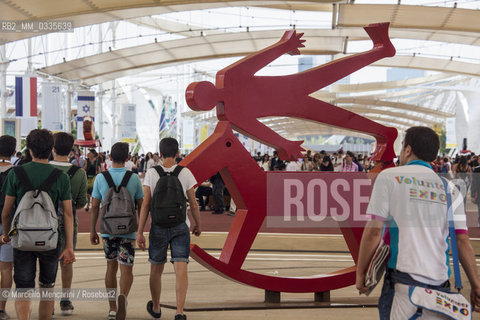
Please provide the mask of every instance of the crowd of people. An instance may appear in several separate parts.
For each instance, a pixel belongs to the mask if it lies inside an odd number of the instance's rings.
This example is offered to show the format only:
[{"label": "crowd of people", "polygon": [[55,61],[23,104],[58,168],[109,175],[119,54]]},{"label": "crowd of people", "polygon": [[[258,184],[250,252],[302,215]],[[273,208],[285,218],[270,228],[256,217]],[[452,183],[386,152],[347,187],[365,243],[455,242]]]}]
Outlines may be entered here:
[{"label": "crowd of people", "polygon": [[[6,135],[0,137],[0,204],[2,211],[0,246],[0,266],[2,298],[0,302],[0,319],[10,319],[5,308],[7,301],[6,296],[14,281],[17,292],[27,292],[35,289],[36,267],[39,263],[38,284],[41,290],[52,290],[55,284],[59,263],[62,276],[62,291],[71,289],[78,227],[76,211],[81,208],[91,209],[90,242],[94,245],[102,244],[107,262],[105,279],[107,288],[117,288],[117,274],[120,269],[119,289],[115,299],[109,299],[108,320],[127,319],[127,298],[133,282],[133,266],[135,258],[135,243],[145,251],[144,228],[151,210],[161,210],[155,216],[171,217],[173,213],[165,212],[165,208],[172,208],[172,198],[157,190],[164,180],[163,175],[176,179],[181,197],[178,207],[183,209],[174,223],[170,220],[157,222],[153,218],[149,234],[150,240],[148,250],[151,265],[150,280],[151,299],[146,304],[146,311],[155,319],[161,318],[160,301],[161,278],[167,258],[167,248],[171,249],[171,259],[177,278],[177,311],[174,320],[184,320],[187,316],[183,313],[188,283],[187,267],[190,247],[190,229],[195,236],[201,235],[200,215],[195,195],[196,181],[189,169],[176,165],[180,160],[178,142],[172,138],[163,138],[159,145],[160,154],[148,154],[144,157],[129,154],[129,145],[125,143],[115,143],[109,153],[99,153],[94,149],[89,150],[86,157],[72,153],[74,139],[72,135],[62,132],[53,134],[46,129],[37,129],[30,132],[26,139],[26,151],[24,156],[15,152],[16,139]],[[18,320],[30,319],[31,309],[31,299],[15,299],[15,308]],[[54,299],[40,299],[38,313],[40,319],[51,319],[54,312]],[[70,315],[75,308],[67,293],[60,301],[61,315]],[[143,184],[136,172],[145,172]],[[100,237],[97,231],[97,220],[100,220]],[[187,200],[191,219],[187,215]],[[157,170],[161,170],[165,174],[159,175]]]},{"label": "crowd of people", "polygon": [[[133,267],[135,259],[135,245],[146,251],[145,226],[150,216],[152,222],[149,235],[150,289],[151,299],[146,304],[146,309],[153,319],[161,318],[160,299],[161,280],[169,246],[176,276],[177,307],[175,320],[187,319],[183,311],[187,293],[190,232],[196,236],[201,234],[200,211],[205,210],[211,195],[214,201],[212,214],[222,214],[227,206],[224,202],[225,185],[219,173],[198,185],[191,171],[178,165],[182,159],[177,140],[165,137],[159,144],[160,153],[130,154],[128,143],[117,143],[105,154],[90,148],[85,157],[78,150],[73,151],[73,136],[62,132],[53,134],[46,129],[35,129],[26,137],[26,154],[15,153],[16,139],[9,136],[0,136],[0,203],[2,211],[0,246],[0,269],[2,290],[10,290],[13,280],[17,291],[26,291],[35,288],[37,260],[39,264],[38,285],[43,290],[51,290],[55,284],[59,263],[62,276],[62,289],[71,289],[78,227],[76,211],[83,207],[90,213],[90,242],[94,245],[102,245],[105,253],[106,265],[105,288],[117,288],[117,274],[120,270],[118,295],[109,301],[108,320],[125,319],[127,314],[127,298],[133,283]],[[384,170],[376,179],[367,213],[377,218],[367,223],[360,249],[357,273],[357,287],[360,292],[366,292],[365,282],[366,270],[383,233],[384,226],[396,221],[395,227],[403,231],[392,240],[392,246],[402,245],[390,256],[381,301],[381,319],[390,319],[390,313],[397,319],[407,319],[406,315],[416,311],[406,297],[404,287],[397,291],[397,285],[415,285],[444,290],[448,289],[448,266],[439,267],[438,263],[445,260],[446,246],[432,246],[431,238],[445,240],[447,227],[442,225],[436,229],[416,227],[415,232],[405,230],[402,213],[408,211],[415,214],[426,205],[432,215],[438,214],[446,204],[438,201],[427,204],[411,201],[412,189],[405,189],[405,184],[394,184],[395,175],[422,174],[440,183],[442,173],[457,188],[459,180],[463,182],[464,201],[470,187],[472,201],[478,205],[480,214],[480,181],[474,173],[480,172],[479,157],[471,153],[458,156],[452,161],[447,157],[438,157],[438,137],[430,128],[414,127],[407,131],[397,167]],[[299,161],[282,161],[275,151],[272,156],[258,154],[253,158],[264,171],[284,171],[367,172],[375,165],[364,156],[342,151],[330,155],[324,151],[315,154],[308,150]],[[480,305],[480,285],[464,219],[456,225],[460,257],[472,287],[471,300],[475,311]],[[50,203],[55,213],[55,225],[49,229],[28,228],[19,224],[35,212],[36,223],[42,223],[42,212],[48,212]],[[18,319],[30,319],[31,301],[16,299],[15,304]],[[39,319],[51,319],[55,301],[40,300]],[[60,308],[62,314],[71,314],[74,309],[72,301],[62,297]],[[53,248],[47,247],[53,236],[46,241],[31,235],[40,230],[44,236],[47,231],[55,235]],[[5,310],[7,299],[0,299],[0,320],[9,318]],[[465,216],[465,206],[456,206],[454,215]],[[414,216],[418,227],[424,225],[423,218]],[[418,248],[414,252],[404,249],[412,246],[412,240]],[[231,214],[235,215],[235,204],[231,200],[230,207]],[[31,205],[36,201],[44,201],[41,206]],[[96,228],[100,219],[100,236]],[[420,264],[415,259],[426,260]]]},{"label": "crowd of people", "polygon": [[264,171],[315,171],[348,172],[368,172],[374,167],[375,163],[369,159],[367,155],[361,154],[355,154],[351,151],[343,152],[343,150],[330,154],[323,150],[317,153],[312,154],[312,150],[307,150],[303,157],[298,159],[295,161],[281,161],[276,150],[271,157],[268,153],[263,155],[259,152],[253,157],[255,160]]}]

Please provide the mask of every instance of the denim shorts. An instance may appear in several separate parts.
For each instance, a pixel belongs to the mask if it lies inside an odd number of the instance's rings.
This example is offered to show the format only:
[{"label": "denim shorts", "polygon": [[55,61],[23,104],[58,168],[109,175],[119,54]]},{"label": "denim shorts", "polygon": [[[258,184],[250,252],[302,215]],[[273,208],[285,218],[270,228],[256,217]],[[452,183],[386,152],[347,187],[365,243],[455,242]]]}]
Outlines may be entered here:
[{"label": "denim shorts", "polygon": [[17,249],[13,249],[14,265],[14,281],[17,289],[35,288],[35,283],[37,260],[38,259],[40,268],[39,277],[39,283],[40,287],[49,288],[54,288],[58,267],[58,260],[60,253],[60,243],[55,250],[43,251],[22,251]]},{"label": "denim shorts", "polygon": [[162,227],[152,224],[149,236],[149,263],[160,265],[167,263],[167,250],[170,244],[171,256],[171,262],[189,262],[190,248],[190,233],[189,228],[186,223],[181,223],[180,225],[170,228]]},{"label": "denim shorts", "polygon": [[[13,249],[10,241],[9,243],[4,244],[1,246],[0,247],[0,262],[13,262]],[[0,237],[3,233],[3,227],[1,223],[0,226]]]},{"label": "denim shorts", "polygon": [[135,240],[126,238],[118,237],[111,238],[102,238],[106,261],[112,261],[117,260],[120,264],[128,266],[133,266],[134,262],[135,253],[134,244]]}]

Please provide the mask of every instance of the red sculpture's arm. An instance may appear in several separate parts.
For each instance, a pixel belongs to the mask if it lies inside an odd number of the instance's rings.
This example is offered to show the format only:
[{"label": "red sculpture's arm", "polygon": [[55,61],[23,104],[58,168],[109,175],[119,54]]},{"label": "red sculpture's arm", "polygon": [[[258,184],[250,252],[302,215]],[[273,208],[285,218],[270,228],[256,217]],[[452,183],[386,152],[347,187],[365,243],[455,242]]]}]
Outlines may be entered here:
[{"label": "red sculpture's arm", "polygon": [[[232,127],[237,131],[277,150],[280,159],[289,161],[292,160],[296,160],[302,157],[301,151],[305,150],[301,147],[302,141],[291,141],[284,138],[274,131],[256,119],[250,119],[246,122],[240,122],[232,123]],[[243,127],[248,129],[244,131]]]},{"label": "red sculpture's arm", "polygon": [[281,39],[276,43],[262,50],[249,55],[229,66],[221,70],[217,74],[217,80],[216,82],[217,86],[223,87],[223,79],[228,72],[230,76],[243,78],[252,76],[261,69],[284,54],[287,53],[294,55],[300,54],[299,47],[304,47],[303,43],[306,40],[300,40],[304,33],[297,34],[295,30],[290,30],[285,32]]}]

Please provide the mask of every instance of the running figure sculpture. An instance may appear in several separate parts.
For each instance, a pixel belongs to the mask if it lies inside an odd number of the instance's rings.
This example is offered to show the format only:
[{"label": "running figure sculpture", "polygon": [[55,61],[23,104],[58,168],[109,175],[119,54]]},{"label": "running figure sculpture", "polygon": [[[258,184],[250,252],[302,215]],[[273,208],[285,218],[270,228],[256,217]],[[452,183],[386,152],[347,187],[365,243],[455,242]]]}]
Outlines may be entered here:
[{"label": "running figure sculpture", "polygon": [[[377,168],[383,168],[391,164],[394,157],[393,143],[397,135],[396,129],[384,126],[356,114],[308,96],[314,92],[377,60],[394,55],[395,51],[388,37],[388,23],[369,25],[365,29],[375,44],[372,50],[356,54],[298,74],[274,77],[255,76],[256,72],[283,54],[299,54],[304,41],[295,31],[287,31],[279,42],[265,49],[246,57],[217,73],[216,86],[209,82],[200,82],[189,84],[186,93],[187,104],[194,110],[209,110],[216,106],[219,121],[213,134],[185,158],[180,164],[189,168],[198,182],[204,181],[219,171],[237,207],[236,213],[219,258],[215,258],[196,245],[191,245],[191,254],[199,263],[222,276],[244,284],[276,292],[323,292],[355,284],[355,266],[318,276],[296,278],[264,275],[242,269],[243,264],[266,217],[267,205],[267,173],[262,170],[233,133],[234,129],[275,148],[282,159],[289,160],[301,157],[301,142],[286,140],[260,122],[258,118],[273,116],[285,116],[311,120],[370,134],[378,140],[373,159],[381,163]],[[346,221],[338,224],[354,260],[356,262],[363,228],[354,228]]]},{"label": "running figure sculpture", "polygon": [[394,56],[395,50],[388,36],[388,23],[371,24],[365,29],[375,45],[369,51],[342,58],[303,72],[286,76],[255,76],[256,72],[285,53],[295,55],[300,53],[299,48],[304,47],[301,33],[297,34],[295,30],[287,31],[276,44],[248,56],[218,72],[216,76],[216,85],[205,81],[192,83],[188,86],[186,94],[187,103],[192,110],[207,111],[216,106],[218,119],[230,122],[235,130],[276,149],[282,160],[295,160],[302,156],[300,152],[304,149],[300,147],[303,141],[291,141],[283,138],[258,120],[259,118],[273,116],[284,116],[311,120],[369,134],[376,138],[377,144],[371,160],[386,162],[390,161],[395,157],[393,146],[397,133],[395,128],[387,127],[346,110],[309,96],[312,93],[382,58]]}]

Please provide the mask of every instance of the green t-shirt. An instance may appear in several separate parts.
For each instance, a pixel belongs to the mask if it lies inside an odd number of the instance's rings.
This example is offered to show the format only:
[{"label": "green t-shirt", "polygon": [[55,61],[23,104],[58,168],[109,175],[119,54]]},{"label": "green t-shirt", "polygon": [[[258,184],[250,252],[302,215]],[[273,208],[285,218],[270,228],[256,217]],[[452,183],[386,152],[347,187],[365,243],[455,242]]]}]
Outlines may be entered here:
[{"label": "green t-shirt", "polygon": [[[83,208],[87,202],[87,177],[85,171],[81,167],[75,173],[70,181],[71,185],[71,189],[72,199],[74,202],[77,209]],[[72,164],[67,162],[50,161],[50,164],[66,173],[71,168]]]},{"label": "green t-shirt", "polygon": [[[39,163],[33,161],[22,165],[34,188],[39,188],[53,171],[54,167],[49,164]],[[69,178],[65,173],[62,173],[48,192],[49,196],[50,196],[55,207],[58,207],[58,201],[71,200],[71,190]],[[16,198],[16,207],[25,193],[24,187],[13,170],[10,170],[2,190],[5,194]]]}]

